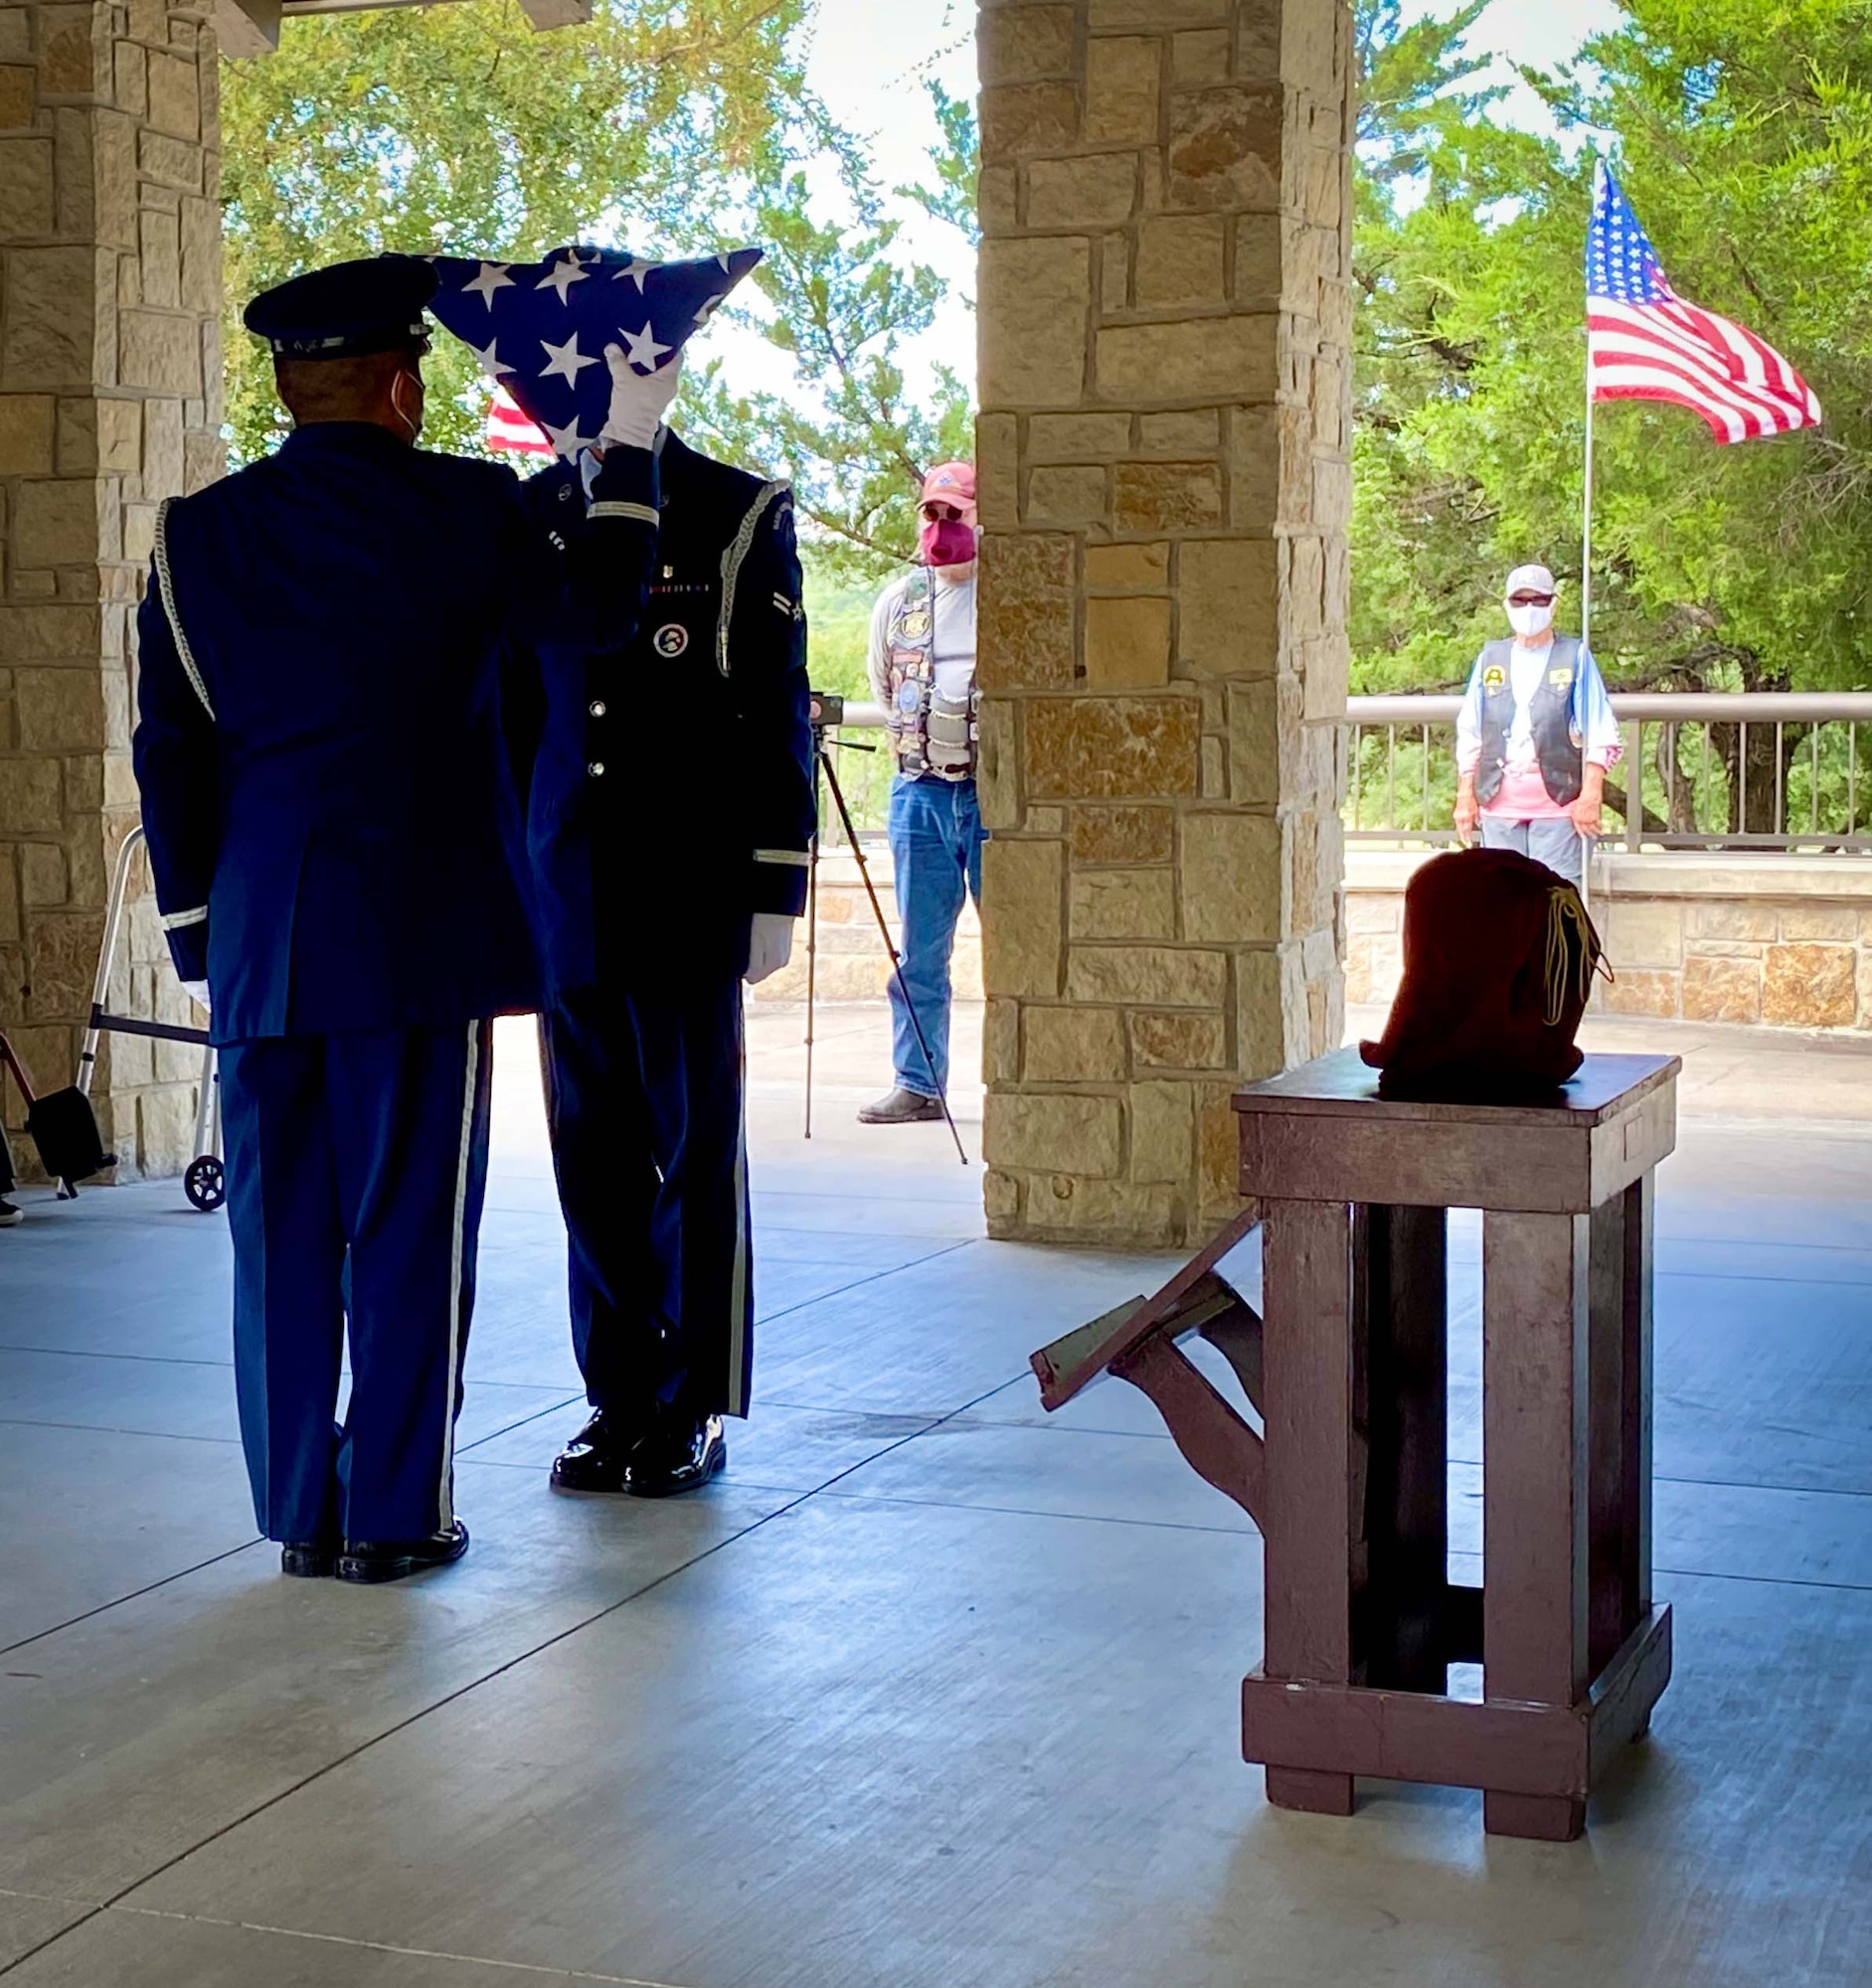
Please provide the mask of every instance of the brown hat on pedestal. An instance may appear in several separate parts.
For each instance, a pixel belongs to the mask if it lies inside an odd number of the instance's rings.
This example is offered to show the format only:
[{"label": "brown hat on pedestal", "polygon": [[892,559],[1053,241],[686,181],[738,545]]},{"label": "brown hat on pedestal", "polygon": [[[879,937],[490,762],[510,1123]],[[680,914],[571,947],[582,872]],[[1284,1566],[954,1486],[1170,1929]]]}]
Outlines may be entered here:
[{"label": "brown hat on pedestal", "polygon": [[1360,1044],[1362,1060],[1381,1071],[1380,1094],[1470,1101],[1536,1101],[1566,1081],[1584,1061],[1574,1042],[1596,970],[1603,970],[1603,947],[1576,888],[1548,868],[1512,851],[1479,849],[1446,853],[1419,868],[1407,891],[1403,934],[1403,975],[1382,1039]]}]

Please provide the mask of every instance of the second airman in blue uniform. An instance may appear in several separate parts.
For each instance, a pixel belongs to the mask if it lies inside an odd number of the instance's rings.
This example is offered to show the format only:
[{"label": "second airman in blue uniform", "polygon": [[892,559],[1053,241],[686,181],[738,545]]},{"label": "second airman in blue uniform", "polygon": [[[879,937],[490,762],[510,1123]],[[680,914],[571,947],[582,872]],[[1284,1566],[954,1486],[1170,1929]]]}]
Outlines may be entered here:
[{"label": "second airman in blue uniform", "polygon": [[[533,856],[554,990],[544,1032],[554,1158],[569,1235],[572,1333],[593,1413],[553,1468],[558,1488],[661,1497],[698,1488],[725,1463],[721,1416],[748,1413],[753,1360],[753,1259],[745,1135],[742,986],[783,966],[805,895],[815,812],[805,627],[791,490],[703,455],[666,430],[659,445],[662,530],[642,625],[631,644],[573,668],[549,657],[547,709],[532,798]],[[578,478],[560,465],[527,484],[544,528],[574,556],[593,529],[577,516]]]}]

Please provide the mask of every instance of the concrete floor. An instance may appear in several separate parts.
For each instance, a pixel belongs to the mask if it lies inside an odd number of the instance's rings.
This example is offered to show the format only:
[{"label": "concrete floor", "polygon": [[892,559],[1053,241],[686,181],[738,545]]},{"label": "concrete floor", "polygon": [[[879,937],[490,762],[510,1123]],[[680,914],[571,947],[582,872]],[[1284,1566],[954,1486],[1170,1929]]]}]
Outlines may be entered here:
[{"label": "concrete floor", "polygon": [[[1239,1679],[1259,1654],[1258,1539],[1180,1460],[1139,1396],[1106,1382],[1056,1420],[1040,1414],[1025,1356],[1043,1340],[1162,1278],[1162,1260],[1056,1253],[983,1242],[974,1192],[938,1127],[862,1132],[850,1114],[886,1077],[876,1011],[822,1016],[819,1136],[800,1143],[796,1014],[756,1018],[753,1097],[762,1324],[756,1420],[733,1429],[728,1479],[672,1506],[554,1499],[543,1470],[581,1414],[563,1328],[560,1243],[524,1029],[503,1033],[498,1139],[458,1491],[477,1543],[461,1568],[382,1591],[283,1580],[251,1527],[232,1411],[226,1231],[164,1183],[86,1195],[0,1237],[0,1973],[9,1988],[482,1988],[556,1980],[733,1988],[1335,1988],[1355,1984],[1736,1988],[1872,1981],[1872,1054],[1693,1031],[1682,1150],[1661,1176],[1657,1362],[1658,1588],[1676,1606],[1677,1678],[1576,1846],[1483,1839],[1476,1795],[1372,1783],[1350,1822],[1273,1812],[1238,1750]],[[1456,1234],[1452,1471],[1462,1555],[1476,1548],[1474,1232]],[[961,1097],[964,1136],[978,1151],[979,1095]],[[1658,1032],[1598,1023],[1611,1047]]]}]

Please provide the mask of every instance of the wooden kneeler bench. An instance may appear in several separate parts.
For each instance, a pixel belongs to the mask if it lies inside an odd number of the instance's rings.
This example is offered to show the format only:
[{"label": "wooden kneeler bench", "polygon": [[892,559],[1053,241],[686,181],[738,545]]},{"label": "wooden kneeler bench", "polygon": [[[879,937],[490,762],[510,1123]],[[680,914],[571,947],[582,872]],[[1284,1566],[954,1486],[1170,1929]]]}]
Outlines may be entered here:
[{"label": "wooden kneeler bench", "polygon": [[[1056,1409],[1107,1371],[1147,1394],[1191,1466],[1250,1513],[1265,1542],[1265,1657],[1244,1684],[1244,1755],[1266,1764],[1269,1800],[1282,1807],[1349,1815],[1356,1775],[1480,1787],[1489,1833],[1569,1841],[1583,1831],[1586,1799],[1619,1746],[1643,1733],[1671,1670],[1670,1610],[1652,1605],[1650,1569],[1652,1174],[1675,1145],[1675,1058],[1593,1056],[1551,1105],[1505,1106],[1380,1100],[1374,1074],[1347,1050],[1238,1093],[1242,1193],[1256,1202],[1154,1295],[1115,1309],[1032,1356],[1046,1408]],[[1483,1210],[1483,1585],[1447,1578],[1447,1210]],[[1223,1351],[1262,1425],[1258,1433],[1178,1345],[1195,1332]],[[1263,1316],[1217,1272],[1259,1221],[1264,1229]],[[1447,1696],[1450,1664],[1482,1666],[1481,1700]]]}]

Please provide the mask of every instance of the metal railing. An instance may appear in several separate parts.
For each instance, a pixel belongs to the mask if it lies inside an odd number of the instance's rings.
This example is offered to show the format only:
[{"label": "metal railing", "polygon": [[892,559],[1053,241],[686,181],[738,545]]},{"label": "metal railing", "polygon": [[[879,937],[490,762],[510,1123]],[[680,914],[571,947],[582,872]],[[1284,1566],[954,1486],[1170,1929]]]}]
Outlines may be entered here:
[{"label": "metal railing", "polygon": [[[1865,770],[1858,730],[1872,724],[1872,693],[1615,693],[1611,701],[1623,733],[1623,758],[1608,772],[1604,848],[1872,851],[1872,792],[1861,798]],[[1455,840],[1450,818],[1456,790],[1454,727],[1461,700],[1453,696],[1399,695],[1349,698],[1344,736],[1347,758],[1347,837],[1368,841],[1446,844]]]}]

